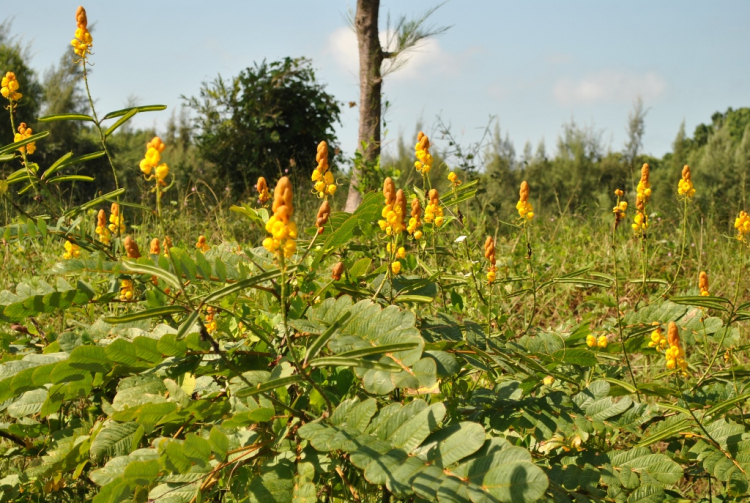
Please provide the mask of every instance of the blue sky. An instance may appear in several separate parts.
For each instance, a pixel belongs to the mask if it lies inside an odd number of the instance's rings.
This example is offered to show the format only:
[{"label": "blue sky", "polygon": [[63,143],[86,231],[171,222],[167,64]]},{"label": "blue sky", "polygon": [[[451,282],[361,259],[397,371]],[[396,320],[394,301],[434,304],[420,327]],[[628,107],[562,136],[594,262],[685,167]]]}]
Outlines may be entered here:
[{"label": "blue sky", "polygon": [[[401,134],[411,137],[419,120],[429,133],[439,113],[463,141],[475,140],[490,115],[497,115],[503,136],[507,133],[520,153],[528,140],[535,147],[544,138],[548,152],[553,149],[562,124],[570,120],[602,130],[604,144],[613,150],[622,149],[628,112],[639,95],[648,109],[643,150],[658,156],[668,151],[683,119],[689,134],[698,123],[709,121],[711,113],[731,107],[750,106],[750,1],[548,1],[450,0],[433,15],[434,24],[453,26],[447,33],[421,46],[404,68],[388,77],[383,90],[392,106],[386,118],[390,144]],[[354,0],[200,2],[195,0],[103,2],[86,3],[90,23],[95,22],[92,91],[101,112],[121,108],[131,95],[141,104],[164,103],[174,110],[181,105],[180,95],[196,95],[201,83],[221,74],[229,78],[259,60],[298,56],[311,57],[319,78],[341,102],[358,101],[356,39],[343,18]],[[75,30],[74,13],[80,0],[26,0],[6,4],[2,15],[13,18],[13,33],[32,45],[32,66],[40,72],[58,62]],[[385,14],[418,14],[438,3],[432,0],[413,0],[409,2],[382,1],[380,28],[385,29]],[[357,109],[345,107],[338,133],[346,153],[356,149]],[[170,111],[136,117],[137,125],[163,127]]]}]

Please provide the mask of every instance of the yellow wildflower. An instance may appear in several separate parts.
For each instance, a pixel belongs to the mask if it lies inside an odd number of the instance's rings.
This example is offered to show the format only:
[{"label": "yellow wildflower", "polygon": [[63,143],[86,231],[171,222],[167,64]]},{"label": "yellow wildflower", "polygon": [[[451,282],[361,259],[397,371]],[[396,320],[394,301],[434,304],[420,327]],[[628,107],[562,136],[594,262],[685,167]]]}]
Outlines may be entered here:
[{"label": "yellow wildflower", "polygon": [[132,280],[128,279],[123,279],[125,280],[121,280],[120,297],[119,297],[121,301],[128,301],[133,299],[134,293],[134,288]]},{"label": "yellow wildflower", "polygon": [[76,13],[76,18],[77,28],[75,32],[75,38],[71,41],[75,54],[82,58],[85,58],[87,54],[90,54],[93,40],[90,33],[87,28],[87,17],[85,9],[81,6],[79,6]]},{"label": "yellow wildflower", "polygon": [[415,154],[418,160],[415,163],[415,169],[419,172],[426,176],[429,172],[433,163],[433,158],[429,150],[430,146],[430,142],[428,138],[421,130],[418,134],[417,142],[415,146]]},{"label": "yellow wildflower", "polygon": [[[32,129],[27,127],[25,123],[22,122],[18,128],[18,133],[16,133],[14,138],[14,142],[18,142],[26,139],[32,136]],[[18,148],[20,152],[29,154],[33,154],[35,150],[35,141],[25,145]]]},{"label": "yellow wildflower", "polygon": [[588,347],[593,347],[597,344],[597,340],[595,335],[589,334],[586,338],[586,343]]},{"label": "yellow wildflower", "polygon": [[457,176],[455,172],[450,172],[448,175],[448,179],[451,183],[454,188],[459,186],[463,183],[462,182]]},{"label": "yellow wildflower", "polygon": [[686,372],[687,364],[684,358],[685,354],[680,344],[679,332],[675,323],[671,321],[668,326],[668,334],[667,339],[669,346],[665,353],[666,363],[667,368],[671,370],[676,369],[678,366],[682,371],[684,375]]},{"label": "yellow wildflower", "polygon": [[615,222],[616,226],[625,218],[628,205],[627,201],[620,201],[623,195],[623,191],[620,189],[615,190],[615,194],[617,197],[617,204],[613,208],[613,213],[615,216]]},{"label": "yellow wildflower", "polygon": [[262,205],[269,201],[271,197],[268,188],[266,180],[264,177],[259,177],[256,186],[259,195],[258,198],[258,202]]},{"label": "yellow wildflower", "polygon": [[398,261],[394,261],[391,265],[391,269],[393,274],[396,275],[400,274],[401,270],[401,263]]},{"label": "yellow wildflower", "polygon": [[740,211],[739,215],[736,219],[734,225],[737,230],[737,239],[744,242],[746,241],[746,236],[750,231],[750,215],[744,211]]},{"label": "yellow wildflower", "polygon": [[123,233],[126,228],[123,217],[120,213],[120,206],[116,203],[112,203],[111,208],[111,213],[109,219],[110,224],[108,227],[111,232],[118,235]]},{"label": "yellow wildflower", "polygon": [[63,259],[68,260],[74,258],[78,258],[80,255],[80,247],[76,244],[70,241],[66,240],[64,246],[65,251],[63,255]]},{"label": "yellow wildflower", "polygon": [[291,183],[287,177],[282,177],[277,183],[274,193],[274,199],[272,207],[273,215],[267,222],[265,227],[267,232],[271,235],[263,241],[263,245],[269,252],[289,258],[293,256],[296,251],[297,228],[295,223],[291,219],[294,213],[293,200],[293,192]]},{"label": "yellow wildflower", "polygon": [[97,216],[97,225],[95,231],[99,237],[99,241],[107,245],[111,244],[110,243],[110,239],[111,233],[107,226],[107,222],[106,213],[104,209],[100,209]]},{"label": "yellow wildflower", "polygon": [[424,220],[428,223],[433,223],[437,226],[440,227],[444,221],[443,210],[440,204],[438,191],[435,189],[431,189],[428,194],[429,202],[425,210],[425,215]]},{"label": "yellow wildflower", "polygon": [[311,179],[314,183],[314,190],[319,197],[326,197],[335,193],[337,187],[335,184],[333,175],[329,169],[328,158],[328,149],[326,141],[321,141],[317,148],[316,158],[317,166],[313,171]]},{"label": "yellow wildflower", "polygon": [[678,183],[678,195],[687,197],[688,198],[692,198],[695,194],[695,190],[691,178],[691,174],[689,166],[685,165],[682,171],[682,177]]},{"label": "yellow wildflower", "polygon": [[608,340],[606,336],[602,335],[597,338],[597,346],[601,348],[606,348],[608,344]]},{"label": "yellow wildflower", "polygon": [[196,244],[196,248],[201,251],[205,253],[206,252],[210,249],[210,246],[207,244],[206,239],[204,235],[200,235]]},{"label": "yellow wildflower", "polygon": [[637,212],[634,218],[634,222],[631,226],[635,232],[645,232],[648,227],[648,224],[646,212],[646,204],[650,198],[652,191],[650,181],[650,168],[648,164],[644,163],[641,170],[641,178],[637,186],[636,205]]},{"label": "yellow wildflower", "polygon": [[532,220],[534,216],[534,210],[532,204],[528,201],[529,197],[530,189],[528,183],[524,180],[521,185],[520,191],[520,195],[519,200],[516,206],[519,214],[520,218],[528,220]]},{"label": "yellow wildflower", "polygon": [[1,84],[0,90],[0,94],[7,99],[12,102],[16,102],[20,100],[23,95],[18,92],[19,87],[19,83],[14,73],[9,71],[8,71],[2,79]]},{"label": "yellow wildflower", "polygon": [[421,239],[423,234],[420,228],[422,226],[421,217],[421,206],[418,198],[412,198],[411,207],[411,217],[408,224],[407,228],[407,232],[413,236],[417,240]]},{"label": "yellow wildflower", "polygon": [[550,385],[554,383],[555,379],[553,376],[549,375],[547,376],[545,376],[542,381],[544,385],[550,386]]},{"label": "yellow wildflower", "polygon": [[488,283],[491,285],[495,281],[497,268],[496,265],[496,259],[495,242],[492,237],[488,236],[486,239],[484,247],[485,249],[484,257],[489,261],[489,266],[487,276]]},{"label": "yellow wildflower", "polygon": [[206,322],[205,327],[209,334],[213,333],[217,330],[218,326],[215,320],[215,311],[213,307],[209,306],[206,309]]},{"label": "yellow wildflower", "polygon": [[664,337],[662,329],[658,326],[650,335],[650,339],[649,346],[658,350],[663,350],[667,348],[668,344],[667,338]]},{"label": "yellow wildflower", "polygon": [[707,274],[705,271],[701,271],[699,275],[699,287],[701,296],[710,296],[709,289],[708,291],[709,286],[709,282]]}]

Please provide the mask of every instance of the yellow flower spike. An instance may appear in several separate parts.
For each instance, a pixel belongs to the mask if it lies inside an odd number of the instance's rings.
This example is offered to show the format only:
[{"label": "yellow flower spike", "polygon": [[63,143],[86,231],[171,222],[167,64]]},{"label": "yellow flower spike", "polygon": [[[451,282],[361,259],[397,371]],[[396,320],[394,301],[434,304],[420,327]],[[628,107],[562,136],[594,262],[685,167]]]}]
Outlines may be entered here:
[{"label": "yellow flower spike", "polygon": [[210,249],[210,246],[207,244],[206,239],[204,235],[200,235],[197,241],[196,246],[197,249],[205,253],[206,252]]},{"label": "yellow flower spike", "polygon": [[489,261],[489,266],[487,276],[488,283],[491,285],[495,281],[497,268],[496,265],[496,257],[495,242],[492,237],[488,236],[485,241],[484,248],[484,254],[485,258]]},{"label": "yellow flower spike", "polygon": [[14,102],[19,102],[23,95],[17,91],[20,87],[14,72],[8,71],[2,79],[0,90],[0,94],[11,102],[11,107]]},{"label": "yellow flower spike", "polygon": [[335,193],[337,189],[333,175],[329,170],[328,157],[329,155],[327,143],[323,140],[318,144],[316,158],[317,165],[312,174],[311,178],[314,183],[314,190],[320,198],[326,197]]},{"label": "yellow flower spike", "polygon": [[430,172],[433,161],[433,159],[429,151],[430,146],[430,142],[428,138],[424,133],[420,131],[417,138],[417,142],[415,146],[415,154],[418,160],[415,163],[415,169],[426,176]]},{"label": "yellow flower spike", "polygon": [[70,241],[66,240],[64,246],[65,251],[63,255],[63,259],[68,260],[80,257],[80,247],[76,244]]},{"label": "yellow flower spike", "polygon": [[415,240],[419,240],[422,236],[422,232],[418,229],[422,226],[421,217],[421,206],[418,198],[412,198],[411,207],[411,217],[408,224],[407,228],[407,232],[413,236]]},{"label": "yellow flower spike", "polygon": [[636,205],[637,212],[634,218],[634,222],[631,226],[636,233],[643,232],[648,228],[648,225],[645,206],[649,199],[651,194],[650,173],[650,168],[648,163],[644,163],[641,170],[641,178],[637,186]]},{"label": "yellow flower spike", "polygon": [[112,203],[110,212],[111,212],[109,219],[110,223],[108,227],[111,232],[115,234],[121,234],[125,232],[126,228],[123,217],[120,213],[120,209],[118,203]]},{"label": "yellow flower spike", "polygon": [[79,6],[76,13],[76,18],[77,28],[75,32],[75,38],[70,42],[74,49],[74,53],[84,59],[91,51],[93,40],[91,35],[87,28],[87,17],[85,9],[81,6]]},{"label": "yellow flower spike", "polygon": [[695,190],[691,178],[691,173],[689,165],[684,165],[682,172],[682,177],[678,184],[678,195],[683,196],[689,199],[695,195]]},{"label": "yellow flower spike", "polygon": [[107,245],[111,244],[110,243],[111,235],[110,230],[107,225],[107,219],[105,210],[100,209],[97,216],[97,225],[95,231],[99,237],[99,241]]},{"label": "yellow flower spike", "polygon": [[424,221],[428,223],[434,223],[439,228],[442,224],[444,219],[443,216],[443,210],[440,204],[438,191],[435,189],[431,189],[428,194],[429,203],[426,208]]},{"label": "yellow flower spike", "polygon": [[[32,129],[27,127],[25,123],[22,122],[18,128],[18,133],[15,134],[14,138],[14,142],[18,142],[24,140],[28,138],[33,135]],[[29,154],[33,154],[36,148],[34,141],[30,143],[25,145],[18,148],[20,152]]]},{"label": "yellow flower spike", "polygon": [[266,180],[264,177],[259,177],[256,184],[256,189],[259,195],[258,198],[258,202],[262,205],[269,201],[271,197],[268,188]]},{"label": "yellow flower spike", "polygon": [[597,338],[597,346],[600,348],[606,348],[608,344],[608,340],[606,336],[602,335]]},{"label": "yellow flower spike", "polygon": [[740,211],[739,216],[735,220],[734,226],[737,231],[737,239],[743,242],[747,241],[746,235],[750,232],[750,215],[744,211]]},{"label": "yellow flower spike", "polygon": [[534,216],[533,206],[528,200],[529,198],[530,188],[527,182],[523,181],[521,184],[519,195],[519,200],[516,206],[520,218],[526,221],[532,220]]},{"label": "yellow flower spike", "polygon": [[709,282],[707,274],[705,271],[701,271],[699,275],[699,287],[701,296],[710,296],[709,290]]},{"label": "yellow flower spike", "polygon": [[588,347],[593,347],[597,344],[597,340],[595,335],[589,334],[586,338],[586,343]]},{"label": "yellow flower spike", "polygon": [[128,301],[133,299],[134,295],[134,288],[132,280],[128,279],[123,279],[125,280],[121,280],[120,293],[120,297],[119,297],[121,301]]},{"label": "yellow flower spike", "polygon": [[272,236],[264,239],[263,245],[266,250],[278,256],[282,254],[286,258],[291,258],[296,251],[296,245],[297,229],[295,223],[290,220],[294,213],[293,198],[293,191],[291,183],[287,177],[282,177],[277,183],[274,193],[274,198],[272,206],[273,215],[268,221],[266,225],[266,230]]}]

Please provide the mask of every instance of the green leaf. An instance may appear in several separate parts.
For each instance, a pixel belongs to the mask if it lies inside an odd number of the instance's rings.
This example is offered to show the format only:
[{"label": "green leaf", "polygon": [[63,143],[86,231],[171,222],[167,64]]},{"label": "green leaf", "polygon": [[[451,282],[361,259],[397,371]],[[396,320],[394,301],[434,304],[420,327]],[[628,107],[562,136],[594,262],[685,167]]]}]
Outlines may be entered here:
[{"label": "green leaf", "polygon": [[149,105],[145,106],[131,107],[107,113],[102,119],[102,121],[109,119],[123,116],[134,110],[138,113],[142,112],[159,111],[165,110],[168,107],[165,105]]},{"label": "green leaf", "polygon": [[532,503],[543,496],[549,484],[548,478],[540,468],[530,463],[524,462],[510,462],[491,468],[484,477],[483,486],[490,494],[504,503]]},{"label": "green leaf", "polygon": [[347,358],[351,358],[362,357],[409,350],[419,347],[419,343],[413,342],[409,342],[405,343],[398,343],[385,345],[353,350],[337,354],[338,357]]},{"label": "green leaf", "polygon": [[710,296],[682,296],[669,299],[676,304],[696,306],[725,311],[727,310],[726,305],[731,304],[730,300],[722,297]]},{"label": "green leaf", "polygon": [[197,310],[190,313],[183,321],[180,325],[177,333],[175,337],[179,340],[183,338],[187,335],[188,331],[192,329],[200,316],[200,312]]},{"label": "green leaf", "polygon": [[66,114],[55,114],[42,117],[37,120],[40,122],[46,122],[63,121],[70,120],[79,121],[83,121],[96,122],[91,116],[83,114],[68,113]]},{"label": "green leaf", "polygon": [[486,433],[481,424],[465,421],[450,426],[430,435],[416,451],[416,455],[425,462],[443,469],[476,452],[484,445]]},{"label": "green leaf", "polygon": [[372,259],[366,257],[356,261],[351,267],[348,272],[349,276],[354,278],[358,278],[364,276],[370,268],[372,261]]},{"label": "green leaf", "polygon": [[[276,269],[238,282],[213,292],[205,297],[202,304],[210,304],[215,302],[220,299],[229,295],[273,279],[280,277],[281,271]],[[287,268],[287,273],[291,274],[296,270],[296,266]]]},{"label": "green leaf", "polygon": [[333,324],[328,327],[325,332],[318,336],[308,348],[304,360],[306,362],[317,355],[322,348],[324,347],[334,334],[351,316],[351,312],[345,312],[342,316],[337,319]]},{"label": "green leaf", "polygon": [[582,348],[573,348],[571,349],[563,349],[556,351],[552,354],[553,357],[567,363],[583,366],[589,366],[587,367],[595,366],[598,362],[594,351]]},{"label": "green leaf", "polygon": [[636,488],[627,498],[627,503],[661,503],[665,498],[664,490],[662,488],[652,484],[643,484]]},{"label": "green leaf", "polygon": [[309,362],[309,366],[314,367],[330,366],[345,367],[352,367],[376,370],[395,373],[404,370],[400,367],[392,363],[380,362],[351,358],[345,358],[338,356],[334,357],[324,357],[315,359]]},{"label": "green leaf", "polygon": [[211,447],[208,441],[192,433],[188,433],[182,446],[184,454],[192,461],[199,464],[208,463],[211,453]]},{"label": "green leaf", "polygon": [[163,354],[173,356],[181,357],[185,355],[187,351],[187,342],[183,340],[178,340],[176,334],[169,334],[169,333],[162,336],[157,343],[157,349]]},{"label": "green leaf", "polygon": [[113,457],[127,454],[130,450],[134,436],[139,427],[137,423],[133,422],[129,422],[121,423],[112,421],[107,423],[97,435],[91,445],[90,450],[91,457],[96,461],[101,461],[105,456]]},{"label": "green leaf", "polygon": [[160,468],[159,462],[156,460],[151,460],[147,461],[135,461],[128,464],[123,473],[123,479],[136,485],[143,486],[147,486],[159,476]]},{"label": "green leaf", "polygon": [[76,347],[71,353],[68,362],[70,367],[87,370],[92,372],[107,373],[110,369],[112,365],[107,356],[105,348],[100,346],[85,345]]},{"label": "green leaf", "polygon": [[155,276],[163,281],[176,290],[180,290],[181,288],[178,278],[172,273],[158,267],[150,265],[126,261],[122,263],[122,267],[125,271],[133,273],[144,274]]},{"label": "green leaf", "polygon": [[185,313],[186,311],[184,307],[177,305],[149,309],[147,310],[115,317],[110,317],[104,318],[105,323],[116,324],[129,323],[145,319],[149,319],[154,317],[165,316],[165,317],[172,314]]},{"label": "green leaf", "polygon": [[167,445],[165,451],[165,466],[173,472],[182,474],[187,473],[192,465],[190,460],[183,451],[183,446],[179,443],[175,441],[170,441]]},{"label": "green leaf", "polygon": [[60,170],[73,165],[81,163],[104,156],[107,153],[104,151],[100,151],[73,158],[71,159],[72,153],[70,152],[61,157],[46,170],[41,177],[42,180],[46,180],[53,174]]},{"label": "green leaf", "polygon": [[280,378],[268,381],[262,384],[259,384],[255,387],[246,387],[240,389],[234,394],[239,397],[244,397],[272,391],[280,387],[299,382],[303,379],[298,373],[294,375]]},{"label": "green leaf", "polygon": [[113,199],[125,193],[125,188],[121,188],[93,199],[76,208],[73,208],[66,213],[66,216],[74,215],[87,210],[96,206],[110,199]]},{"label": "green leaf", "polygon": [[112,133],[129,120],[136,114],[138,113],[138,110],[134,108],[127,112],[117,121],[105,131],[104,135],[107,136],[111,135]]},{"label": "green leaf", "polygon": [[209,440],[208,439],[212,451],[215,453],[216,457],[223,461],[225,460],[229,449],[229,441],[227,437],[218,427],[214,426],[210,431]]}]

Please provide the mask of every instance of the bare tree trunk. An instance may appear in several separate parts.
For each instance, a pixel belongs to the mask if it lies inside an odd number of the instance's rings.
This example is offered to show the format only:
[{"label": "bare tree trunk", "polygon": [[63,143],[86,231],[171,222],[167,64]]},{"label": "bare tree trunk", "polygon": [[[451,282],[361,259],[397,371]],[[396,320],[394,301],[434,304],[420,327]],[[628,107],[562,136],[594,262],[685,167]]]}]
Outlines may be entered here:
[{"label": "bare tree trunk", "polygon": [[[358,142],[358,149],[362,148],[363,141],[368,146],[363,153],[363,164],[374,162],[380,152],[381,134],[381,88],[382,84],[381,67],[384,55],[380,43],[378,30],[379,0],[357,0],[357,9],[355,19],[355,27],[358,41],[360,72],[360,108]],[[363,198],[357,188],[361,177],[360,168],[353,166],[351,180],[345,210],[353,213]]]}]

